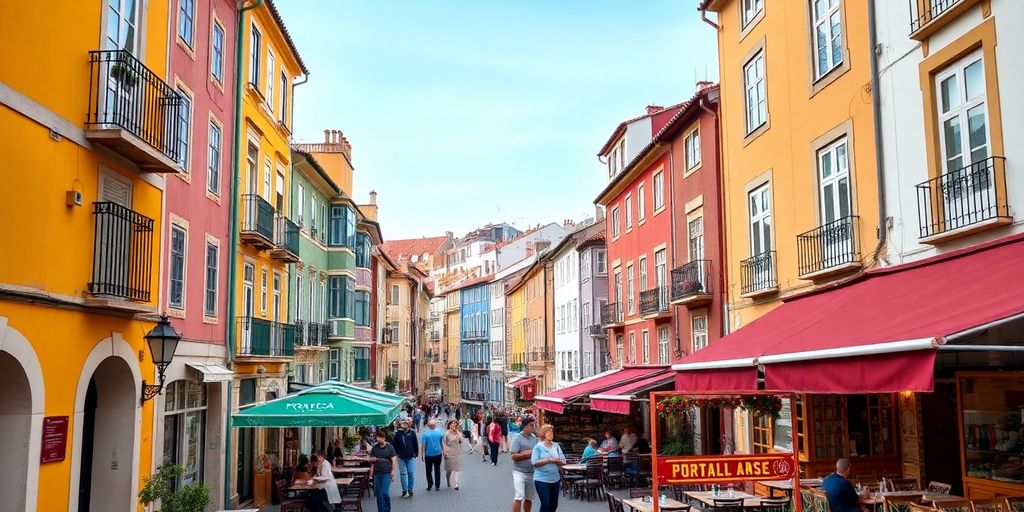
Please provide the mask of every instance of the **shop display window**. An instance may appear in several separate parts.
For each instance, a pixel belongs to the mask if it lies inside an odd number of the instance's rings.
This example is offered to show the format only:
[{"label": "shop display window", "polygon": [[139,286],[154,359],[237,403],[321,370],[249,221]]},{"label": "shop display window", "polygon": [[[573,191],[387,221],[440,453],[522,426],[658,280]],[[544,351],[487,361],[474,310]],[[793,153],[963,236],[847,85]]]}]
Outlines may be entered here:
[{"label": "shop display window", "polygon": [[1024,413],[1024,374],[1015,373],[1003,375],[959,376],[958,383],[962,426],[961,430],[966,476],[1010,483],[1024,483],[1024,440],[1022,434],[1022,417]]}]

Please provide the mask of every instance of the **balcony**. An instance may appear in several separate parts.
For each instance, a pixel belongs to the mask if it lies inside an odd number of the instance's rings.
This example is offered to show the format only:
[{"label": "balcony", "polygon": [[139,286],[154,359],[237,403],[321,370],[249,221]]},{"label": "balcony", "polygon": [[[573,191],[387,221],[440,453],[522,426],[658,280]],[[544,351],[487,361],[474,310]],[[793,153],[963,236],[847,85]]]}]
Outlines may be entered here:
[{"label": "balcony", "polygon": [[132,312],[153,312],[154,308],[147,304],[151,299],[150,288],[153,275],[152,263],[154,220],[114,202],[95,202],[93,208],[95,228],[92,278],[88,285],[90,297],[84,302],[89,306]]},{"label": "balcony", "polygon": [[668,287],[663,286],[641,291],[639,308],[641,317],[650,319],[669,315],[669,292]]},{"label": "balcony", "polygon": [[242,198],[242,223],[240,233],[240,241],[261,250],[274,248],[274,222],[275,212],[273,206],[258,194],[244,194]]},{"label": "balcony", "polygon": [[528,358],[529,362],[533,363],[540,362],[548,362],[553,360],[552,352],[547,350],[542,350],[540,351],[533,351],[528,353]]},{"label": "balcony", "polygon": [[428,340],[433,341],[440,341],[441,339],[441,335],[439,331],[430,331]]},{"label": "balcony", "polygon": [[296,325],[275,322],[253,317],[243,317],[238,319],[238,327],[240,331],[239,357],[274,358],[289,358],[294,356]]},{"label": "balcony", "polygon": [[327,350],[327,326],[324,324],[299,320],[295,322],[295,347],[304,349]]},{"label": "balcony", "polygon": [[298,225],[283,215],[278,215],[276,221],[276,235],[274,238],[278,244],[269,252],[272,258],[288,263],[293,263],[299,261],[299,249],[300,229]]},{"label": "balcony", "polygon": [[690,307],[700,307],[709,303],[712,298],[710,284],[711,261],[707,260],[695,260],[671,270],[671,286],[670,299],[672,304]]},{"label": "balcony", "polygon": [[979,0],[909,0],[910,18],[910,38],[918,41],[922,41],[981,1]]},{"label": "balcony", "polygon": [[990,157],[966,167],[952,171],[917,185],[920,226],[920,242],[928,244],[937,244],[1013,222],[1008,207],[1005,176],[1005,157]]},{"label": "balcony", "polygon": [[593,337],[607,337],[607,332],[606,328],[602,325],[589,325],[589,334]]},{"label": "balcony", "polygon": [[769,251],[741,261],[741,296],[751,298],[778,292],[777,274],[775,268],[775,251]]},{"label": "balcony", "polygon": [[617,303],[610,303],[603,306],[601,310],[601,325],[608,327],[619,325],[623,323],[623,314],[621,306]]},{"label": "balcony", "polygon": [[144,172],[175,173],[183,171],[179,165],[180,113],[184,101],[175,90],[126,50],[90,51],[90,90],[85,135],[90,141],[106,147],[136,164]]},{"label": "balcony", "polygon": [[445,370],[444,375],[448,377],[459,377],[460,373],[460,368],[456,367],[446,367]]},{"label": "balcony", "polygon": [[797,236],[798,262],[799,278],[811,280],[847,272],[861,268],[858,236],[859,220],[858,216],[847,216],[826,224]]}]

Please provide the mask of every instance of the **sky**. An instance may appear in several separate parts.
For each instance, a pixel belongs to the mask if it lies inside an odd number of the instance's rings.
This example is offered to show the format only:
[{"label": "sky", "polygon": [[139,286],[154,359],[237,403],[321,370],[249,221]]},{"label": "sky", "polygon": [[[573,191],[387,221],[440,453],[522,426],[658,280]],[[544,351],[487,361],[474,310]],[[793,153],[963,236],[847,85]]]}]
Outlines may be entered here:
[{"label": "sky", "polygon": [[595,155],[619,122],[643,113],[647,105],[671,105],[692,97],[697,79],[718,80],[714,29],[700,21],[696,0],[462,0],[276,0],[276,4],[310,73],[308,82],[296,88],[294,137],[297,142],[321,142],[324,129],[341,129],[353,146],[354,199],[365,204],[370,190],[378,192],[379,218],[384,240],[436,236],[450,230],[458,236],[489,222],[508,222],[521,229],[538,224],[594,216],[594,199],[607,182],[606,170]]}]

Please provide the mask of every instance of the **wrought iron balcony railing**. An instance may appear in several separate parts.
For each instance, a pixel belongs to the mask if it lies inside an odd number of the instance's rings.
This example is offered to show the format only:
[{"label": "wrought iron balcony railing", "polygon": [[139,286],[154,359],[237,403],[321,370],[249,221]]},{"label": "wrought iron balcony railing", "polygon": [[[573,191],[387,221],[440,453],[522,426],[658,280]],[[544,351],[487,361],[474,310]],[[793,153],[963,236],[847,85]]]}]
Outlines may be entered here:
[{"label": "wrought iron balcony railing", "polygon": [[622,323],[623,319],[622,309],[619,303],[609,303],[601,307],[601,321],[602,325],[608,326]]},{"label": "wrought iron balcony railing", "polygon": [[442,338],[439,331],[430,331],[429,336],[429,340],[432,341],[438,341]]},{"label": "wrought iron balcony railing", "polygon": [[909,5],[911,17],[910,30],[911,34],[913,34],[960,2],[962,0],[909,0]]},{"label": "wrought iron balcony railing", "polygon": [[544,362],[553,360],[551,351],[546,350],[542,350],[540,351],[532,351],[528,353],[528,358],[530,362]]},{"label": "wrought iron balcony railing", "polygon": [[657,315],[668,311],[669,300],[668,287],[663,286],[646,290],[640,291],[640,313],[642,316],[647,315]]},{"label": "wrought iron balcony railing", "polygon": [[325,346],[327,339],[329,326],[325,324],[314,322],[309,322],[307,330],[307,345],[309,346],[316,347]]},{"label": "wrought iron balcony railing", "polygon": [[277,259],[287,262],[296,262],[299,258],[299,250],[300,230],[299,226],[283,215],[278,215],[276,221],[276,233],[274,238],[276,241],[276,246],[271,252],[271,256]]},{"label": "wrought iron balcony railing", "polygon": [[95,223],[94,246],[92,279],[88,286],[90,294],[116,297],[139,302],[148,302],[150,298],[150,288],[152,277],[152,257],[154,221],[146,216],[113,202],[95,202],[93,211]]},{"label": "wrought iron balcony railing", "polygon": [[244,194],[242,198],[242,224],[240,234],[242,240],[264,248],[271,248],[274,244],[274,224],[275,212],[273,206],[262,197],[257,194]]},{"label": "wrought iron balcony railing", "polygon": [[1008,206],[1006,189],[1004,157],[993,156],[956,170],[948,172],[917,185],[920,226],[920,238],[936,237],[951,231],[963,229],[987,222],[1011,219]]},{"label": "wrought iron balcony railing", "polygon": [[458,377],[460,374],[460,368],[456,367],[449,367],[445,368],[445,375],[451,377]]},{"label": "wrought iron balcony railing", "polygon": [[309,340],[306,336],[306,328],[307,326],[305,320],[297,320],[294,322],[295,328],[295,343],[296,347],[306,346]]},{"label": "wrought iron balcony railing", "polygon": [[801,277],[821,273],[833,269],[860,263],[860,255],[857,234],[859,226],[859,218],[855,216],[847,216],[826,224],[797,236],[798,262],[798,270]]},{"label": "wrought iron balcony railing", "polygon": [[87,137],[108,146],[149,172],[178,172],[180,168],[177,163],[181,158],[181,136],[183,100],[173,88],[126,50],[90,50],[90,89],[86,123]]},{"label": "wrought iron balcony railing", "polygon": [[672,270],[671,275],[671,301],[687,302],[694,298],[710,295],[710,276],[711,262],[707,260],[694,260]]},{"label": "wrought iron balcony railing", "polygon": [[602,325],[589,325],[589,334],[592,336],[607,336],[607,332],[606,328]]},{"label": "wrought iron balcony railing", "polygon": [[775,251],[770,251],[753,256],[741,262],[741,294],[754,294],[776,290],[778,287],[775,266]]},{"label": "wrought iron balcony railing", "polygon": [[292,357],[294,353],[296,325],[275,322],[253,317],[243,317],[238,319],[238,326],[240,330],[239,356],[270,357]]}]

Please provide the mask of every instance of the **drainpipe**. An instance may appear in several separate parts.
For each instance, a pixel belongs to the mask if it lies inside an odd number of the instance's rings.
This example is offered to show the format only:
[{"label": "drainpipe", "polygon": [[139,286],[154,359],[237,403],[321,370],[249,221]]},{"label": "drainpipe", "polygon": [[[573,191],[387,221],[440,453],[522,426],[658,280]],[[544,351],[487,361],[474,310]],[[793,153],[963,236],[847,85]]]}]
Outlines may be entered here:
[{"label": "drainpipe", "polygon": [[[235,282],[237,278],[238,237],[239,198],[238,189],[240,178],[240,141],[241,135],[243,82],[242,78],[244,21],[245,12],[260,7],[264,0],[253,0],[252,4],[245,6],[246,0],[242,0],[236,4],[237,11],[234,79],[235,78],[233,138],[232,190],[230,206],[230,230],[229,261],[227,323],[227,348],[226,352],[228,367],[233,368],[232,362],[235,354],[235,329],[236,319],[235,312],[237,297]],[[232,430],[230,414],[232,410],[233,384],[227,385],[226,428],[224,439],[225,455],[224,482],[224,508],[231,508],[231,494],[230,490],[231,476]]]},{"label": "drainpipe", "polygon": [[308,82],[308,72],[302,75],[302,80],[293,82],[291,88],[291,93],[292,107],[289,113],[289,127],[294,130],[294,125],[295,99],[295,90],[297,86],[302,85]]},{"label": "drainpipe", "polygon": [[720,28],[718,24],[706,17],[707,10],[705,7],[701,6],[699,10],[701,14],[701,20],[712,27],[717,31]]},{"label": "drainpipe", "polygon": [[868,14],[870,53],[873,124],[874,130],[876,175],[878,199],[878,242],[873,253],[873,260],[877,262],[887,242],[887,219],[882,126],[881,122],[880,81],[878,61],[878,50],[875,0],[868,0]]},{"label": "drainpipe", "polygon": [[[728,281],[727,276],[726,253],[721,218],[720,214],[718,218],[718,231],[717,244],[719,252],[721,270],[720,277],[717,282],[722,293],[721,297],[725,297],[725,285]],[[719,121],[717,113],[706,106],[705,99],[703,95],[699,100],[698,106],[714,119],[715,141],[715,159],[719,167],[721,167],[721,140],[719,130]],[[721,315],[720,336],[728,335],[729,321],[729,305],[727,300],[723,300]],[[719,208],[724,208],[724,193],[721,172],[716,172],[716,184],[718,192]]]},{"label": "drainpipe", "polygon": [[[670,222],[670,245],[672,249],[672,254],[671,261],[667,263],[666,285],[671,289],[671,272],[677,265],[676,228],[675,214],[677,206],[674,190],[674,156],[673,152],[675,144],[671,140],[668,144],[668,170],[667,174],[669,187],[669,194],[665,201],[671,201],[672,205],[669,216]],[[673,312],[672,316],[675,327],[675,355],[677,358],[682,357],[683,353],[679,334],[680,318],[678,307],[673,307]]]}]

